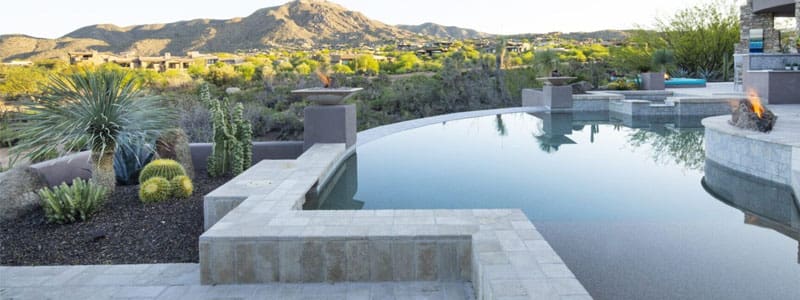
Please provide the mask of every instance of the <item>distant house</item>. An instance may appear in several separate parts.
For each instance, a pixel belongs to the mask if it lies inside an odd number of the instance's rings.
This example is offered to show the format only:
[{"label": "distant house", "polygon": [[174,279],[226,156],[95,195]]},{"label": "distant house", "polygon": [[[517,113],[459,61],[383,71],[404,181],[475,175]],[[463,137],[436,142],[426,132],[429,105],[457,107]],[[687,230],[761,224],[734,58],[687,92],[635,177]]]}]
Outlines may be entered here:
[{"label": "distant house", "polygon": [[169,70],[183,70],[187,69],[201,59],[207,65],[212,65],[221,62],[234,65],[242,64],[245,60],[239,57],[221,59],[217,56],[206,54],[202,54],[197,51],[188,52],[186,57],[176,56],[172,56],[171,53],[166,53],[162,56],[149,57],[147,56],[137,56],[132,52],[123,52],[118,56],[101,54],[96,51],[91,51],[87,52],[68,52],[70,64],[89,63],[94,64],[113,63],[127,69],[144,69],[162,72]]},{"label": "distant house", "polygon": [[356,60],[356,55],[354,54],[334,54],[336,55],[331,55],[331,64],[349,64]]}]

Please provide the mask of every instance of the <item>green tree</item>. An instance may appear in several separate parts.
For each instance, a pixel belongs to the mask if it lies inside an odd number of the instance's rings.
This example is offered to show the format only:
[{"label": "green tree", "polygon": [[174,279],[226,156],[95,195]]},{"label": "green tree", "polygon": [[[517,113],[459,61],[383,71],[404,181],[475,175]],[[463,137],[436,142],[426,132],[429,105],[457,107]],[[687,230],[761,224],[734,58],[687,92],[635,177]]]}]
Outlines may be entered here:
[{"label": "green tree", "polygon": [[[19,128],[20,143],[13,148],[14,153],[27,153],[28,158],[52,151],[71,152],[81,150],[75,141],[88,140],[92,161],[92,182],[113,191],[117,182],[112,161],[117,147],[126,147],[154,139],[161,129],[168,128],[169,112],[162,106],[159,98],[143,96],[141,85],[137,83],[131,73],[116,71],[97,71],[95,72],[79,72],[62,77],[52,77],[45,89],[46,96],[29,108],[29,113],[24,115],[24,125]],[[129,145],[120,141],[131,141]]]},{"label": "green tree", "polygon": [[0,95],[4,95],[10,98],[16,98],[22,96],[37,95],[41,92],[41,88],[47,83],[46,70],[36,67],[7,67],[0,69],[0,78],[4,79],[0,81]]},{"label": "green tree", "polygon": [[238,74],[233,66],[226,64],[222,63],[218,63],[211,66],[207,75],[207,80],[211,82],[220,87],[228,85],[235,83],[238,78]]},{"label": "green tree", "polygon": [[350,75],[354,74],[353,70],[349,67],[347,65],[341,64],[336,64],[332,66],[332,70],[335,74],[339,74]]},{"label": "green tree", "polygon": [[699,4],[693,7],[681,10],[673,16],[666,18],[659,18],[656,23],[663,36],[668,48],[673,51],[678,66],[693,73],[704,72],[713,72],[720,74],[727,70],[735,49],[735,45],[739,40],[739,17],[734,2],[722,0],[713,1]]},{"label": "green tree", "polygon": [[299,74],[304,75],[308,75],[310,74],[312,70],[310,66],[304,63],[301,63],[295,67],[295,71]]},{"label": "green tree", "polygon": [[253,78],[256,72],[256,68],[254,64],[249,62],[246,62],[236,67],[236,70],[242,78],[246,81],[251,81]]},{"label": "green tree", "polygon": [[375,75],[380,72],[380,66],[379,62],[375,59],[373,55],[367,54],[357,55],[353,63],[354,65],[354,71],[361,73]]}]

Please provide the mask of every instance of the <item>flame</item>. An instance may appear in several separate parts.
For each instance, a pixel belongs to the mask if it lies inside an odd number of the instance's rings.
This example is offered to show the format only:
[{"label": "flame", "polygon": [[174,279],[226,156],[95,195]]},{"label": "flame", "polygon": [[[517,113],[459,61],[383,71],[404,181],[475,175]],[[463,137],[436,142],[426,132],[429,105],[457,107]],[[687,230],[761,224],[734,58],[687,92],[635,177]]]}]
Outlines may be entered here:
[{"label": "flame", "polygon": [[319,70],[316,70],[316,74],[322,82],[324,86],[324,88],[330,88],[331,86],[331,81],[330,77],[326,75]]},{"label": "flame", "polygon": [[759,118],[759,119],[763,118],[763,115],[765,111],[765,109],[758,94],[755,90],[751,89],[748,92],[748,99],[751,105],[753,110]]}]

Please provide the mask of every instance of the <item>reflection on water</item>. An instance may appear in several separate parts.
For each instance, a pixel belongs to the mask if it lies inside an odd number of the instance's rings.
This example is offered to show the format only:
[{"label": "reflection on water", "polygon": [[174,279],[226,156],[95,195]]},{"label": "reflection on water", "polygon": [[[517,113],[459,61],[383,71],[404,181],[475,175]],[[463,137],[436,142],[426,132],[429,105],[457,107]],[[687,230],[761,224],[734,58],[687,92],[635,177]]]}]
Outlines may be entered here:
[{"label": "reflection on water", "polygon": [[640,129],[629,135],[629,143],[635,147],[640,147],[647,145],[651,149],[653,160],[657,162],[666,164],[672,161],[687,168],[699,170],[702,169],[705,161],[705,155],[703,147],[703,139],[704,135],[702,131],[698,129],[679,129],[672,127],[665,127],[664,130],[657,131]]},{"label": "reflection on water", "polygon": [[791,187],[772,182],[729,169],[711,160],[705,162],[705,176],[703,180],[703,186],[709,193],[722,202],[742,211],[745,215],[744,223],[774,230],[786,236],[798,241],[798,264],[800,264],[800,207]]}]

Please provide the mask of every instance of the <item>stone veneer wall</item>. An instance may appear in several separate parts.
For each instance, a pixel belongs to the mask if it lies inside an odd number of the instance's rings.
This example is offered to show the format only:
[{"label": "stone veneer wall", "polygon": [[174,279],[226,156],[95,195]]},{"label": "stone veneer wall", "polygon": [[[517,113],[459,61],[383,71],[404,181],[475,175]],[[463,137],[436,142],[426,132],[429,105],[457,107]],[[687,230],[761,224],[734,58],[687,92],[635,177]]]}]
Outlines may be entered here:
[{"label": "stone veneer wall", "polygon": [[774,28],[774,14],[770,13],[764,14],[753,14],[753,0],[748,0],[746,4],[741,7],[740,21],[740,42],[736,47],[736,53],[749,53],[749,37],[750,29],[764,29],[764,53],[779,53],[782,51],[780,43],[780,32]]},{"label": "stone veneer wall", "polygon": [[727,125],[727,121],[720,124],[711,123],[712,119],[705,119],[702,124],[706,127],[705,138],[706,158],[734,170],[745,173],[764,179],[787,185],[792,185],[792,146],[751,138],[745,135],[738,135],[717,129],[719,125]]}]

